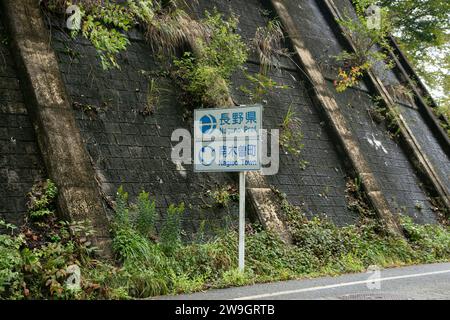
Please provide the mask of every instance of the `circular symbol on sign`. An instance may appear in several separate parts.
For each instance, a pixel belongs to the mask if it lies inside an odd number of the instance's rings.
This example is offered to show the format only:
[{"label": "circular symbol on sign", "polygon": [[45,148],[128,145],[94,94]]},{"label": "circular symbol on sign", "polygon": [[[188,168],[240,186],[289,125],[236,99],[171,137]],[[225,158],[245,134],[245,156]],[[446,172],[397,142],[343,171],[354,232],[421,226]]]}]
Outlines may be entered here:
[{"label": "circular symbol on sign", "polygon": [[200,149],[199,156],[200,163],[205,166],[210,166],[213,162],[215,159],[215,149],[209,146],[205,146]]},{"label": "circular symbol on sign", "polygon": [[217,127],[217,121],[215,117],[213,115],[209,114],[210,115],[205,115],[201,118],[200,119],[201,130],[203,134],[205,134],[212,133]]}]

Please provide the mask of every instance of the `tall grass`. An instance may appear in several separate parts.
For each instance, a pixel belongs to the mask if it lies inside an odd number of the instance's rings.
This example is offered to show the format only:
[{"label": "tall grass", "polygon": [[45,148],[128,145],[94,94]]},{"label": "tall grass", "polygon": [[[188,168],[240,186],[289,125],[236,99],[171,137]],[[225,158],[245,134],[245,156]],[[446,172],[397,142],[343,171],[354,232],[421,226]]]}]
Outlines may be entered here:
[{"label": "tall grass", "polygon": [[[401,223],[407,239],[385,234],[375,220],[365,219],[354,225],[339,228],[326,219],[316,218],[309,220],[297,212],[288,211],[290,219],[295,220],[290,226],[294,244],[288,246],[276,236],[253,224],[246,236],[246,269],[244,273],[239,272],[237,259],[238,233],[232,228],[225,230],[208,242],[183,244],[180,239],[184,205],[172,205],[160,218],[148,194],[143,192],[138,198],[137,205],[129,205],[127,193],[119,189],[115,216],[112,225],[112,246],[116,261],[104,261],[86,257],[86,249],[74,235],[59,243],[45,242],[41,247],[31,248],[26,247],[26,238],[24,234],[0,236],[0,298],[118,299],[145,298],[157,295],[195,292],[200,290],[306,277],[364,271],[370,266],[389,267],[409,264],[450,261],[450,228],[440,225],[417,225],[409,218],[403,217]],[[64,286],[64,274],[59,272],[74,263],[80,265],[83,285],[79,292],[69,292]],[[161,231],[158,238],[155,227],[157,220]],[[56,281],[46,285],[54,276]],[[26,282],[25,290],[21,285]]]},{"label": "tall grass", "polygon": [[[385,234],[377,222],[369,219],[363,220],[357,224],[344,227],[336,227],[332,222],[322,218],[315,218],[308,220],[303,216],[293,215],[297,221],[292,229],[294,245],[287,245],[276,236],[258,226],[253,226],[252,231],[247,234],[246,251],[246,270],[243,274],[237,271],[237,255],[238,233],[233,229],[226,230],[218,235],[215,239],[206,243],[198,243],[182,244],[180,239],[181,219],[184,209],[183,205],[171,205],[164,217],[159,241],[155,241],[156,236],[152,235],[146,238],[132,223],[125,228],[116,230],[114,238],[115,250],[122,261],[126,282],[127,293],[129,297],[146,297],[155,295],[191,292],[207,289],[305,277],[363,271],[372,265],[387,267],[418,263],[445,261],[450,260],[450,228],[439,225],[418,225],[413,223],[410,218],[402,217],[402,224],[408,239]],[[148,208],[139,204],[138,208]]]}]

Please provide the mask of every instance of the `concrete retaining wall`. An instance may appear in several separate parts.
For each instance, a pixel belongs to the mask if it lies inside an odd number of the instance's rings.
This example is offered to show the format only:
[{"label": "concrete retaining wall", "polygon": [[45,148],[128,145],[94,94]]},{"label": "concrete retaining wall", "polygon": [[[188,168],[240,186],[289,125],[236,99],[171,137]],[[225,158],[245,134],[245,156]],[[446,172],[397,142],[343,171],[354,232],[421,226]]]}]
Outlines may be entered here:
[{"label": "concrete retaining wall", "polygon": [[[74,119],[74,125],[85,153],[82,158],[89,162],[90,186],[94,185],[103,196],[104,206],[112,199],[121,184],[131,195],[132,201],[142,189],[148,191],[155,200],[162,219],[168,205],[183,202],[187,205],[183,223],[188,238],[194,236],[204,222],[211,231],[237,222],[237,203],[232,203],[229,208],[219,208],[210,194],[223,188],[236,191],[236,176],[232,174],[194,174],[190,165],[176,166],[170,159],[171,150],[176,143],[169,140],[174,129],[181,128],[192,130],[192,114],[184,110],[171,79],[161,72],[161,66],[138,30],[128,33],[132,45],[117,58],[121,69],[106,71],[102,70],[95,50],[89,42],[80,37],[74,40],[64,31],[63,22],[55,17],[47,26],[51,36],[51,44],[62,81],[60,91],[67,94],[66,114]],[[366,165],[364,172],[359,172],[324,110],[303,70],[299,69],[301,56],[281,60],[281,68],[271,70],[270,77],[288,88],[274,91],[264,98],[264,128],[270,129],[279,128],[290,107],[300,119],[304,146],[300,156],[281,151],[280,170],[277,175],[267,177],[267,183],[286,195],[289,202],[302,208],[308,216],[326,215],[340,226],[358,221],[358,215],[348,209],[346,181],[361,174],[374,177],[375,192],[386,205],[386,210],[392,213],[403,212],[422,223],[435,222],[437,218],[422,181],[405,150],[389,135],[384,124],[376,123],[368,111],[376,107],[370,97],[371,89],[364,83],[341,94],[336,93],[332,83],[337,74],[333,56],[339,54],[343,48],[339,34],[330,26],[329,13],[315,0],[296,1],[284,0],[284,4],[292,17],[294,25],[325,79],[328,92],[339,108],[360,160]],[[15,69],[10,50],[4,41],[0,42],[0,217],[12,222],[20,221],[25,211],[25,195],[35,181],[45,177],[45,166],[34,134],[43,130],[38,126],[34,131],[26,110],[33,107],[33,99],[25,106],[21,91],[27,92],[29,88],[19,83],[19,70]],[[264,27],[274,15],[270,1],[249,0],[245,1],[200,0],[194,8],[195,18],[201,18],[206,10],[212,11],[214,7],[226,15],[232,11],[240,16],[238,31],[248,43],[258,27]],[[450,189],[450,159],[422,116],[414,102],[398,98],[401,112],[436,171],[440,174],[444,185]],[[233,100],[239,104],[250,103],[249,99],[239,88],[249,82],[241,71],[233,76],[232,87]],[[153,114],[143,115],[147,102],[151,78],[162,88],[160,100]],[[248,73],[257,72],[260,66],[257,58],[252,54],[245,66]],[[391,70],[382,80],[385,85],[398,85],[400,76]],[[47,150],[43,150],[45,161],[51,164],[50,176],[56,173]],[[0,20],[0,40],[6,36]],[[286,48],[292,51],[290,42],[286,41]]]},{"label": "concrete retaining wall", "polygon": [[22,224],[26,209],[26,194],[30,191],[33,184],[46,176],[42,159],[39,152],[34,131],[24,102],[16,69],[8,46],[10,39],[4,28],[2,19],[0,15],[0,218],[12,223]]}]

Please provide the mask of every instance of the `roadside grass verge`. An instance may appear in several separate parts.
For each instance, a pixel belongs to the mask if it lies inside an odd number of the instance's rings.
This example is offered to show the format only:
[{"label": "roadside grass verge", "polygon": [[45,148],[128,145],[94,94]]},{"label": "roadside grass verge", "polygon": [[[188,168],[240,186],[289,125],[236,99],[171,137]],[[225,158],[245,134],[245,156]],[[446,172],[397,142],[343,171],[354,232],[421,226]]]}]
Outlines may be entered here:
[{"label": "roadside grass verge", "polygon": [[[291,226],[294,244],[286,245],[277,236],[266,231],[257,225],[248,225],[246,243],[246,270],[243,274],[238,271],[237,251],[238,237],[237,231],[233,229],[224,230],[209,242],[184,244],[181,239],[181,220],[185,205],[171,205],[168,209],[158,235],[155,231],[157,211],[148,193],[141,193],[135,205],[128,205],[128,194],[120,188],[117,198],[117,204],[111,230],[113,242],[114,261],[104,261],[97,259],[87,239],[92,232],[86,224],[56,223],[52,215],[47,215],[19,229],[1,222],[7,233],[0,235],[0,298],[7,299],[121,299],[146,298],[159,295],[188,293],[215,288],[248,285],[256,283],[365,271],[370,266],[389,267],[414,264],[450,261],[450,228],[442,225],[418,225],[413,223],[410,218],[402,217],[401,222],[406,239],[386,234],[376,221],[366,218],[354,225],[339,228],[325,218],[307,219],[303,216],[297,215]],[[67,283],[70,267],[77,264],[81,271],[81,280],[79,288],[71,289]]]}]

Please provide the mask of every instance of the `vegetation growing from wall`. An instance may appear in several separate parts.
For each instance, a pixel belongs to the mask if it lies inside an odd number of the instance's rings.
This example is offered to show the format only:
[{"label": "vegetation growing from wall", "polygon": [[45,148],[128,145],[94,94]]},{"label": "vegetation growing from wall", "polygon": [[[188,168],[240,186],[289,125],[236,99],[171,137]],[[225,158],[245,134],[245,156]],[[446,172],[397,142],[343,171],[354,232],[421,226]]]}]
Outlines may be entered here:
[{"label": "vegetation growing from wall", "polygon": [[[183,89],[190,94],[190,98],[184,99],[197,106],[205,107],[214,106],[225,106],[235,104],[230,100],[230,92],[231,76],[238,70],[243,71],[249,85],[239,87],[241,91],[247,95],[253,103],[261,103],[266,95],[275,90],[286,89],[288,86],[281,85],[270,78],[269,73],[273,66],[278,67],[280,57],[289,55],[282,46],[283,34],[280,23],[276,20],[270,20],[266,27],[258,27],[254,37],[251,41],[250,50],[239,35],[235,33],[238,25],[238,17],[233,14],[227,19],[217,12],[211,14],[206,11],[206,17],[201,23],[209,32],[208,41],[198,40],[195,56],[190,52],[185,52],[183,57],[174,61],[175,66],[179,69],[175,73]],[[260,61],[260,69],[258,73],[250,74],[245,70],[244,65],[251,50],[258,54]]]},{"label": "vegetation growing from wall", "polygon": [[[138,25],[143,28],[146,38],[156,51],[163,51],[167,53],[173,53],[178,48],[182,46],[191,38],[197,37],[199,33],[204,32],[201,25],[191,18],[181,7],[187,5],[182,1],[148,0],[128,0],[120,5],[111,1],[93,0],[81,0],[76,2],[80,9],[82,19],[81,34],[90,41],[97,51],[103,68],[107,69],[120,67],[116,60],[117,54],[127,49],[129,42],[125,32]],[[75,1],[63,0],[49,0],[42,2],[43,7],[51,13],[64,14],[66,10]],[[77,36],[78,30],[72,31],[72,36]]]},{"label": "vegetation growing from wall", "polygon": [[[184,210],[183,205],[172,205],[164,216],[159,237],[155,229],[158,219],[154,203],[148,193],[142,192],[139,196],[136,204],[129,204],[128,194],[121,189],[117,193],[116,210],[112,227],[113,245],[116,261],[103,261],[96,258],[95,251],[87,239],[93,233],[88,222],[70,223],[54,221],[54,216],[48,216],[37,225],[34,221],[26,224],[19,229],[0,221],[0,227],[8,231],[0,236],[0,297],[11,299],[120,299],[141,298],[164,294],[187,293],[206,289],[323,275],[333,275],[348,272],[364,271],[370,264],[382,267],[450,260],[450,228],[438,225],[416,225],[408,218],[402,218],[402,224],[407,240],[382,233],[383,229],[373,220],[364,218],[356,225],[339,228],[325,218],[315,218],[308,220],[299,209],[284,201],[282,216],[288,221],[295,245],[286,245],[275,235],[263,230],[259,225],[248,225],[247,230],[247,268],[244,274],[237,271],[237,252],[238,234],[236,229],[225,230],[210,242],[181,243],[181,218]],[[70,288],[67,281],[75,265],[80,268],[81,280],[79,288]]]},{"label": "vegetation growing from wall", "polygon": [[[216,11],[211,13],[205,12],[205,18],[199,21],[191,19],[184,9],[188,5],[182,1],[143,1],[129,0],[122,4],[88,0],[76,2],[81,7],[82,23],[81,34],[91,42],[97,51],[104,69],[121,68],[116,60],[117,54],[125,50],[130,43],[125,33],[135,26],[140,26],[152,47],[154,52],[166,57],[166,65],[173,65],[168,70],[183,91],[182,100],[191,109],[191,107],[229,106],[234,104],[230,97],[230,89],[231,75],[238,70],[242,70],[249,53],[247,46],[236,32],[238,21],[237,15],[232,14],[227,18]],[[254,75],[246,74],[251,86],[246,92],[254,102],[261,102],[262,96],[273,90],[284,88],[271,79],[267,74],[275,60],[276,55],[287,54],[281,45],[283,34],[279,21],[272,20],[263,28],[258,28],[251,46],[261,58],[261,72]],[[148,104],[141,114],[148,115],[153,113],[159,100],[159,84],[153,79],[149,84]],[[44,2],[44,7],[50,12],[62,14],[72,2],[65,0],[51,0]],[[177,58],[173,57],[187,47],[190,49]],[[73,37],[78,32],[72,32]]]},{"label": "vegetation growing from wall", "polygon": [[207,40],[200,38],[197,39],[196,47],[196,54],[189,52],[185,52],[181,58],[173,60],[176,68],[175,75],[182,89],[190,95],[189,103],[201,107],[224,106],[231,105],[228,101],[230,96],[229,86],[231,77],[234,72],[241,68],[247,59],[248,51],[240,36],[235,31],[237,27],[238,20],[236,16],[232,15],[226,20],[219,12],[212,13],[206,12],[206,18],[202,20],[202,24],[209,30],[209,36]]},{"label": "vegetation growing from wall", "polygon": [[253,103],[262,103],[265,96],[276,90],[288,89],[288,86],[280,84],[270,78],[269,73],[273,68],[278,69],[280,66],[280,59],[283,57],[290,57],[288,50],[283,45],[284,35],[281,24],[278,20],[269,20],[266,26],[257,28],[255,35],[250,44],[251,50],[256,53],[259,58],[260,66],[259,73],[251,74],[244,71],[244,74],[249,84],[240,86],[240,90],[248,96]]},{"label": "vegetation growing from wall", "polygon": [[158,104],[161,102],[161,94],[165,89],[161,87],[157,80],[153,78],[148,81],[147,95],[146,98],[146,104],[143,109],[143,110],[140,111],[142,115],[146,116],[154,113],[157,109]]},{"label": "vegetation growing from wall", "polygon": [[346,185],[346,194],[347,206],[349,210],[358,214],[358,216],[368,218],[375,218],[376,216],[374,211],[368,204],[370,203],[363,189],[360,177],[358,177],[353,179],[347,178]]},{"label": "vegetation growing from wall", "polygon": [[[356,10],[357,19],[352,18],[347,14],[337,21],[344,30],[344,35],[352,40],[355,46],[355,52],[344,51],[335,58],[341,65],[338,70],[337,78],[334,82],[337,92],[343,92],[349,87],[357,85],[368,70],[376,65],[383,68],[393,68],[394,62],[388,57],[392,49],[389,36],[393,34],[406,55],[414,66],[419,76],[425,83],[437,102],[436,108],[427,95],[423,99],[439,119],[440,124],[450,137],[450,105],[448,96],[450,85],[449,60],[450,44],[448,31],[450,8],[448,1],[439,0],[427,1],[413,0],[403,1],[351,0]],[[369,28],[364,12],[372,5],[378,5],[380,9],[380,28]]]},{"label": "vegetation growing from wall", "polygon": [[207,190],[207,194],[214,200],[215,205],[219,207],[228,208],[231,202],[237,202],[239,199],[239,194],[237,189],[236,186],[231,185],[227,185],[216,189],[214,190]]},{"label": "vegetation growing from wall", "polygon": [[38,183],[33,186],[31,191],[28,195],[29,200],[27,204],[29,215],[30,218],[34,220],[40,220],[54,214],[56,205],[55,202],[58,190],[55,185],[52,181],[48,179],[46,181]]},{"label": "vegetation growing from wall", "polygon": [[440,101],[440,104],[437,109],[433,109],[435,113],[439,118],[440,123],[442,127],[447,134],[450,139],[450,102],[445,99],[444,99]]},{"label": "vegetation growing from wall", "polygon": [[338,70],[337,78],[334,82],[337,92],[343,92],[349,87],[357,85],[366,72],[372,68],[376,63],[385,68],[393,68],[393,63],[388,57],[388,53],[391,48],[388,40],[388,36],[391,30],[391,26],[384,10],[381,10],[381,18],[379,28],[373,28],[369,26],[365,15],[365,11],[369,5],[374,4],[376,1],[358,0],[354,0],[356,12],[356,17],[351,16],[349,13],[345,13],[343,18],[337,20],[338,24],[343,28],[343,35],[350,39],[354,46],[354,51],[350,52],[345,50],[336,57],[337,62],[341,64]]},{"label": "vegetation growing from wall", "polygon": [[368,110],[368,112],[374,122],[379,123],[385,123],[386,127],[391,138],[393,139],[397,138],[400,133],[400,128],[398,124],[400,117],[400,111],[399,107],[396,103],[390,107],[386,107],[381,96],[372,96],[372,100],[374,105],[373,108]]},{"label": "vegetation growing from wall", "polygon": [[254,37],[251,41],[251,47],[258,53],[260,64],[260,73],[266,76],[273,66],[278,67],[280,63],[279,58],[283,56],[287,56],[290,54],[283,45],[284,39],[284,35],[281,24],[279,20],[274,19],[268,21],[267,25],[263,27],[258,27]]},{"label": "vegetation growing from wall", "polygon": [[[286,153],[288,154],[300,156],[301,152],[304,147],[303,140],[303,135],[301,127],[301,121],[296,112],[292,110],[292,105],[290,105],[286,114],[283,119],[283,121],[280,126],[281,127],[280,140],[280,144]],[[304,167],[308,164],[305,160],[301,160],[300,163],[301,168],[306,168]]]},{"label": "vegetation growing from wall", "polygon": [[[181,1],[155,1],[147,0],[141,1],[129,0],[124,4],[115,4],[108,2],[82,1],[78,3],[81,9],[83,19],[82,34],[85,38],[89,39],[97,51],[104,69],[119,68],[116,59],[117,54],[127,48],[129,41],[125,32],[138,24],[143,28],[145,36],[156,53],[164,53],[167,58],[176,54],[178,50],[187,46],[196,45],[192,49],[195,53],[185,52],[180,59],[175,58],[173,62],[175,69],[172,74],[187,96],[183,100],[192,105],[203,107],[226,105],[230,105],[229,96],[229,85],[231,74],[243,65],[247,58],[247,49],[240,37],[235,31],[238,21],[236,16],[232,16],[227,19],[217,12],[211,14],[206,11],[206,18],[200,21],[193,20],[182,8],[187,5]],[[154,82],[149,82],[149,88],[152,92],[149,96],[148,107],[143,110],[143,115],[151,114],[155,109],[155,105],[158,101],[158,84]],[[51,0],[44,6],[52,12],[62,13],[71,2],[63,0]]]}]

